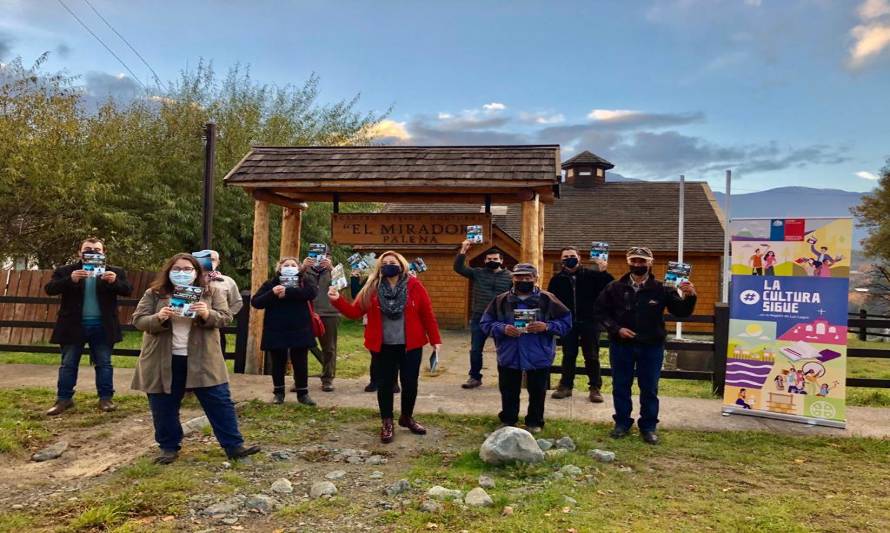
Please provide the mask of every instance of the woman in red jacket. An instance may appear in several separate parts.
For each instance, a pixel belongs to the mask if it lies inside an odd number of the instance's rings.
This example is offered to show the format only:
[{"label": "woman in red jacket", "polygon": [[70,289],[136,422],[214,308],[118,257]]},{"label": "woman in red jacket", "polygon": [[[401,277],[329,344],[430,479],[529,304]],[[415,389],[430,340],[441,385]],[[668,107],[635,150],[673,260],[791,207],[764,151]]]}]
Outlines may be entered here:
[{"label": "woman in red jacket", "polygon": [[377,395],[382,424],[380,437],[383,443],[392,442],[394,436],[393,421],[393,387],[397,374],[401,379],[401,413],[398,424],[416,434],[423,435],[427,430],[412,417],[416,400],[423,347],[430,342],[438,351],[441,346],[441,338],[428,293],[421,282],[415,277],[408,275],[408,263],[402,255],[388,250],[378,260],[366,283],[352,303],[346,302],[332,286],[327,293],[331,302],[345,317],[356,320],[367,314],[368,320],[365,330],[365,345],[372,354],[372,374],[378,386]]}]

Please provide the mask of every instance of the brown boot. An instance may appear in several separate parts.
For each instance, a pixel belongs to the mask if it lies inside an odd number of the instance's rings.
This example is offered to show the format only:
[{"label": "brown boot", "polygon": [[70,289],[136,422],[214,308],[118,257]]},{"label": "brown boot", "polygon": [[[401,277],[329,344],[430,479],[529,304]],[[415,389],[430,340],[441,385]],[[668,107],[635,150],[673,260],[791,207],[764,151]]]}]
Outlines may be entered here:
[{"label": "brown boot", "polygon": [[100,410],[104,412],[112,412],[116,410],[116,406],[111,399],[100,399],[98,405]]},{"label": "brown boot", "polygon": [[574,391],[570,388],[565,387],[561,385],[552,393],[551,397],[554,399],[562,399],[567,398],[572,396],[573,392]]},{"label": "brown boot", "polygon": [[382,426],[380,434],[380,438],[382,443],[392,443],[394,436],[393,418],[386,418],[382,420]]},{"label": "brown boot", "polygon": [[593,403],[604,403],[604,398],[599,389],[595,388],[591,388],[589,392],[589,401]]},{"label": "brown boot", "polygon": [[74,407],[74,401],[69,399],[70,400],[57,400],[53,407],[49,409],[46,413],[47,416],[57,416]]},{"label": "brown boot", "polygon": [[398,422],[399,426],[408,428],[412,433],[419,435],[425,435],[427,432],[426,428],[419,423],[411,417],[401,416]]}]

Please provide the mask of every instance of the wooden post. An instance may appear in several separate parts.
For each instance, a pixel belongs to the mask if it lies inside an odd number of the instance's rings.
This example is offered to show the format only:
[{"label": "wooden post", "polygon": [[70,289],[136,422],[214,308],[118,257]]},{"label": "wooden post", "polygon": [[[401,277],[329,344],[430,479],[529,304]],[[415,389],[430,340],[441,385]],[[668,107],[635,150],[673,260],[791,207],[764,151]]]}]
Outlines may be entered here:
[{"label": "wooden post", "polygon": [[[539,202],[538,231],[538,247],[537,256],[538,260],[537,267],[539,271],[543,276],[544,260],[544,245],[545,223],[545,205],[543,202]],[[545,283],[542,279],[541,284]]]},{"label": "wooden post", "polygon": [[299,257],[301,241],[301,229],[302,209],[284,208],[282,217],[281,230],[280,258],[288,256]]},{"label": "wooden post", "polygon": [[536,193],[533,199],[522,202],[520,262],[530,263],[537,266],[540,272],[539,261],[538,257],[539,253],[539,241],[540,233],[539,229],[540,215],[540,200]]},{"label": "wooden post", "polygon": [[[251,295],[255,294],[267,278],[269,267],[269,204],[261,200],[255,200],[252,257],[251,284]],[[264,355],[260,347],[260,343],[262,335],[262,323],[264,314],[262,310],[254,310],[250,313],[247,351],[245,371],[250,374],[262,374],[264,365]]]}]

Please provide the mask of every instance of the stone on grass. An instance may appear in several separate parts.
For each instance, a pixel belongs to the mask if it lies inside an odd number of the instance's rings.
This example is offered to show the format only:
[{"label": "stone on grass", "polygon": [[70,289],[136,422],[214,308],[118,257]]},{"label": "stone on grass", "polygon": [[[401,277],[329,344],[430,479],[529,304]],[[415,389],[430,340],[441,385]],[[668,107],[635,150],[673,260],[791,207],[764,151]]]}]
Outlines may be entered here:
[{"label": "stone on grass", "polygon": [[238,495],[226,500],[209,506],[202,511],[201,513],[209,516],[230,514],[240,509],[244,504],[246,497],[242,495]]},{"label": "stone on grass", "polygon": [[384,473],[380,471],[374,471],[369,475],[369,479],[375,479],[373,480],[381,479],[384,477]]},{"label": "stone on grass", "polygon": [[210,426],[209,420],[206,415],[190,419],[182,424],[182,432],[184,436],[187,436],[194,432],[201,431],[205,428],[209,428]]},{"label": "stone on grass", "polygon": [[286,461],[291,459],[291,453],[285,450],[277,450],[270,453],[270,457],[274,460],[279,461]]},{"label": "stone on grass", "polygon": [[365,460],[365,463],[369,465],[380,465],[385,464],[389,461],[386,458],[380,455],[372,455]]},{"label": "stone on grass", "polygon": [[479,454],[481,459],[488,464],[498,465],[515,462],[536,463],[544,461],[544,453],[538,445],[531,433],[519,428],[506,426],[491,433],[481,446]]},{"label": "stone on grass", "polygon": [[492,506],[494,502],[484,489],[480,487],[476,487],[468,492],[464,501],[469,506],[479,507]]},{"label": "stone on grass", "polygon": [[293,492],[293,487],[291,482],[287,479],[283,478],[280,478],[271,484],[271,491],[276,493],[285,494],[289,494]]},{"label": "stone on grass", "polygon": [[33,454],[31,459],[37,462],[41,462],[58,458],[66,451],[69,445],[67,441],[59,441]]},{"label": "stone on grass", "polygon": [[633,468],[628,466],[623,466],[618,468],[618,471],[624,473],[633,473]]},{"label": "stone on grass", "polygon": [[552,459],[560,457],[565,455],[569,453],[569,450],[562,448],[557,449],[551,449],[544,452],[548,459]]},{"label": "stone on grass", "polygon": [[546,451],[550,449],[554,446],[553,441],[550,439],[537,439],[537,443],[542,451]]},{"label": "stone on grass", "polygon": [[576,477],[582,474],[583,472],[580,468],[571,464],[563,466],[559,471],[564,475],[568,477]]},{"label": "stone on grass", "polygon": [[514,512],[514,510],[512,506],[505,506],[502,511],[502,515],[505,516],[512,516]]},{"label": "stone on grass", "polygon": [[386,487],[385,490],[386,495],[391,497],[407,492],[410,488],[410,482],[406,479],[401,479],[396,482]]},{"label": "stone on grass", "polygon": [[605,463],[609,463],[614,461],[616,457],[615,452],[597,449],[594,449],[589,452],[590,456],[601,462]]},{"label": "stone on grass", "polygon": [[426,494],[428,497],[440,500],[460,500],[464,494],[459,490],[448,489],[438,485],[430,488]]},{"label": "stone on grass", "polygon": [[480,475],[478,482],[479,486],[486,489],[491,489],[495,488],[495,482],[490,476]]},{"label": "stone on grass", "polygon": [[325,478],[332,481],[341,479],[346,476],[346,472],[342,470],[335,470],[325,475]]},{"label": "stone on grass", "polygon": [[435,513],[439,512],[443,509],[442,505],[435,501],[431,500],[426,500],[421,503],[420,508],[421,512],[431,513]]},{"label": "stone on grass", "polygon": [[255,494],[248,498],[245,503],[245,507],[250,510],[254,510],[264,514],[272,511],[275,505],[274,499],[264,494]]},{"label": "stone on grass", "polygon": [[312,499],[316,499],[327,496],[334,496],[338,492],[336,487],[331,481],[321,481],[313,483],[310,489],[310,496]]},{"label": "stone on grass", "polygon": [[573,451],[577,448],[572,438],[568,436],[566,436],[557,440],[555,444],[558,449],[565,449],[571,451]]},{"label": "stone on grass", "polygon": [[564,498],[565,503],[569,505],[576,505],[578,504],[577,500],[571,497],[566,495]]}]

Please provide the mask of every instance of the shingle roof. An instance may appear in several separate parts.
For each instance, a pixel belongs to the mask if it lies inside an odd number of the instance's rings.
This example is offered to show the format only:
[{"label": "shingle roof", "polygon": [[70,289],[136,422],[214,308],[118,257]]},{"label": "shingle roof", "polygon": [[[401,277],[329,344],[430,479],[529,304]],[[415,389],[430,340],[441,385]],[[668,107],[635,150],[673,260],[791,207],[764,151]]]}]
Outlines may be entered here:
[{"label": "shingle roof", "polygon": [[511,182],[542,182],[555,183],[559,174],[559,145],[528,145],[523,146],[416,146],[256,147],[224,178],[228,184],[250,186],[257,184],[285,182],[289,183],[352,180],[364,181],[385,180],[435,181],[452,180],[467,186],[484,186],[484,182],[507,185]]},{"label": "shingle roof", "polygon": [[[592,241],[608,241],[612,250],[622,250],[634,245],[646,246],[657,251],[672,251],[678,248],[679,182],[652,182],[640,181],[607,183],[591,188],[562,187],[560,198],[552,205],[546,206],[544,232],[545,250],[554,251],[566,246],[588,247]],[[684,250],[689,252],[722,253],[724,235],[720,211],[707,184],[703,182],[686,182],[685,201]],[[389,204],[384,207],[384,212],[433,212],[437,213],[478,212],[479,208],[461,204],[416,205],[404,204]],[[517,204],[509,206],[506,216],[493,216],[493,222],[517,241],[520,237],[521,208]]]},{"label": "shingle roof", "polygon": [[608,161],[586,150],[562,163],[561,168],[565,169],[575,164],[592,164],[604,167],[606,169],[614,168],[615,165]]}]

